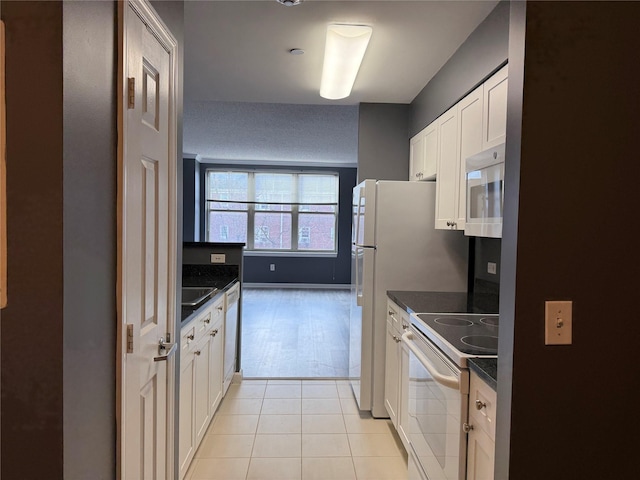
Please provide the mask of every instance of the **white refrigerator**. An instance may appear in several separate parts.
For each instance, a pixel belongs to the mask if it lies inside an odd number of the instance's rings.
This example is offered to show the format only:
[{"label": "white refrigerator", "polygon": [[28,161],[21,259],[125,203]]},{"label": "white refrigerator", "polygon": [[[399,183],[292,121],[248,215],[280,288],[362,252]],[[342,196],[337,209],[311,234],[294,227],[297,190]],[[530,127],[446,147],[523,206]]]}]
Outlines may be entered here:
[{"label": "white refrigerator", "polygon": [[463,292],[467,290],[468,240],[462,231],[435,230],[436,182],[385,181],[365,180],[353,189],[352,270],[349,353],[349,379],[360,410],[371,412],[372,416],[379,418],[389,417],[384,405],[386,319],[387,290]]}]

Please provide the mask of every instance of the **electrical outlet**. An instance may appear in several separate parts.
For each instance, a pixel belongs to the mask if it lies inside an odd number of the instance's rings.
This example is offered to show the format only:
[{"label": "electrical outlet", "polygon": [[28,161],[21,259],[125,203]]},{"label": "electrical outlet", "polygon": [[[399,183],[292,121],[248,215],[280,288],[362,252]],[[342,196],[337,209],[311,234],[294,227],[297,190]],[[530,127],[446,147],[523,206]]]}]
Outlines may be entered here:
[{"label": "electrical outlet", "polygon": [[226,255],[224,254],[212,254],[211,253],[210,258],[211,263],[218,264],[225,263],[226,259]]},{"label": "electrical outlet", "polygon": [[270,268],[269,266],[270,271],[272,271],[272,272],[276,270],[276,265],[274,264],[270,264]]},{"label": "electrical outlet", "polygon": [[487,267],[487,272],[490,274],[496,274],[496,267],[497,267],[496,263],[492,262],[488,262]]},{"label": "electrical outlet", "polygon": [[572,344],[572,301],[545,301],[545,345],[568,345]]}]

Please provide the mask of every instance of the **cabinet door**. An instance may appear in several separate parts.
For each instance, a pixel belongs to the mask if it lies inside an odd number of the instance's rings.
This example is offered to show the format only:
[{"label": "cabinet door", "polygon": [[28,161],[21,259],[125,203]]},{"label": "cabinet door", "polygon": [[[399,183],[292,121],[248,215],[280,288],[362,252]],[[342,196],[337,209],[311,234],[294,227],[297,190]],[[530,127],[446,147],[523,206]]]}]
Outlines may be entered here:
[{"label": "cabinet door", "polygon": [[207,334],[203,337],[194,350],[195,359],[194,410],[194,415],[196,438],[196,447],[200,443],[205,433],[210,421],[209,383],[211,376],[210,348],[211,336]]},{"label": "cabinet door", "polygon": [[223,358],[223,349],[225,334],[222,321],[220,324],[216,325],[209,334],[211,339],[209,346],[210,350],[209,359],[210,365],[209,369],[210,373],[208,388],[209,386],[209,409],[210,417],[212,418],[222,399],[223,395],[223,379],[224,375]]},{"label": "cabinet door", "polygon": [[457,216],[456,210],[457,206],[456,197],[458,191],[459,177],[458,132],[458,106],[456,105],[439,117],[438,136],[439,153],[437,167],[435,229],[455,229]]},{"label": "cabinet door", "polygon": [[469,157],[482,151],[483,125],[483,95],[484,89],[482,85],[475,90],[460,101],[458,111],[459,146],[460,156],[460,167],[458,177],[457,192],[457,221],[458,229],[464,229],[466,214],[466,159]]},{"label": "cabinet door", "polygon": [[485,480],[494,478],[494,467],[495,445],[488,435],[481,428],[475,428],[469,432],[468,437],[467,464],[467,480]]},{"label": "cabinet door", "polygon": [[409,351],[404,342],[400,342],[398,351],[400,376],[399,389],[398,422],[397,432],[407,452],[411,451],[408,436],[409,415],[408,417],[409,403]]},{"label": "cabinet door", "polygon": [[438,158],[438,121],[436,120],[424,129],[424,157],[421,180],[431,180],[436,178]]},{"label": "cabinet door", "polygon": [[400,378],[399,369],[400,365],[399,358],[399,351],[398,336],[390,320],[388,320],[387,324],[385,378],[385,407],[389,415],[393,425],[397,430],[398,410],[399,378]]},{"label": "cabinet door", "polygon": [[193,416],[193,400],[194,402],[193,390],[195,379],[194,356],[192,351],[186,351],[181,354],[180,392],[179,415],[179,454],[180,478],[183,478],[188,469],[195,452],[195,434],[194,430],[195,424]]},{"label": "cabinet door", "polygon": [[506,134],[507,98],[508,76],[508,66],[505,66],[488,79],[484,84],[483,127],[483,142],[482,151],[491,148],[505,142]]},{"label": "cabinet door", "polygon": [[409,181],[420,181],[423,174],[424,160],[424,150],[425,144],[423,132],[422,131],[410,139],[410,151],[409,174]]}]

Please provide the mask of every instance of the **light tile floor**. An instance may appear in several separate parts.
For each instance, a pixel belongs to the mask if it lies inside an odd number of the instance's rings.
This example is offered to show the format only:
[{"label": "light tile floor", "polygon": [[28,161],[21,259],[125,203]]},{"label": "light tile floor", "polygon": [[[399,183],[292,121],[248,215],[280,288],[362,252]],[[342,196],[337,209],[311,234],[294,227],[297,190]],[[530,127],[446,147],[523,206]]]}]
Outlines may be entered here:
[{"label": "light tile floor", "polygon": [[403,480],[407,477],[407,460],[406,453],[390,421],[377,419],[359,413],[348,382],[341,380],[245,380],[240,384],[231,385],[202,442],[186,475],[185,480]]}]

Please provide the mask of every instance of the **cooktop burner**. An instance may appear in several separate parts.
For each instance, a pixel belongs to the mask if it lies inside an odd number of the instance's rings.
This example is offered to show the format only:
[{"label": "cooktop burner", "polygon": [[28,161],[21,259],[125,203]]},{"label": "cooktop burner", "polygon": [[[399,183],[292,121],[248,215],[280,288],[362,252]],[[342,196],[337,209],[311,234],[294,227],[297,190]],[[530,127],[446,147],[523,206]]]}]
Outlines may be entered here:
[{"label": "cooktop burner", "polygon": [[497,316],[494,316],[490,317],[484,317],[480,319],[480,322],[490,326],[494,326],[497,327],[499,322],[499,317]]},{"label": "cooktop burner", "polygon": [[411,315],[413,327],[434,343],[448,356],[460,366],[466,366],[466,357],[497,356],[499,316],[487,314],[453,313],[419,313]]},{"label": "cooktop burner", "polygon": [[490,350],[497,350],[498,344],[498,337],[494,336],[484,335],[468,335],[470,336],[465,336],[460,339],[463,343],[472,347],[480,348]]},{"label": "cooktop burner", "polygon": [[453,317],[439,317],[434,319],[435,322],[442,325],[451,326],[469,326],[473,325],[473,322],[466,319],[461,318],[451,316]]}]

